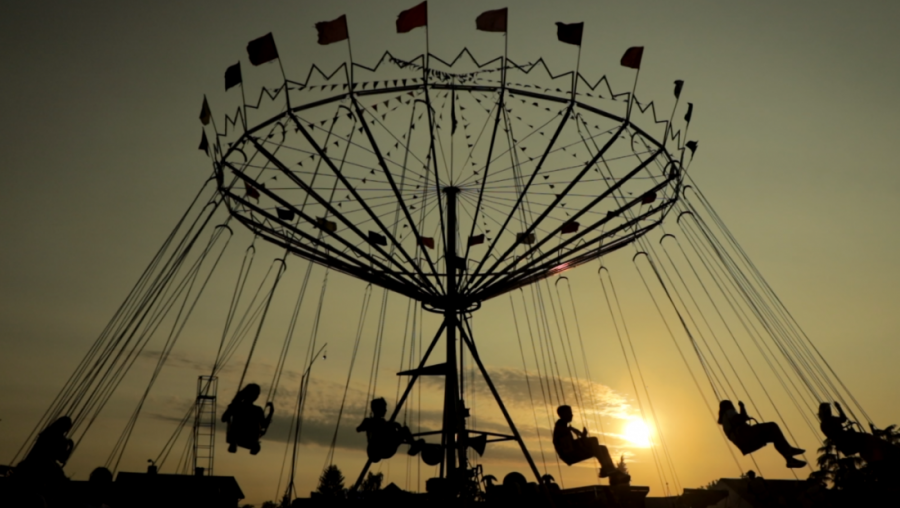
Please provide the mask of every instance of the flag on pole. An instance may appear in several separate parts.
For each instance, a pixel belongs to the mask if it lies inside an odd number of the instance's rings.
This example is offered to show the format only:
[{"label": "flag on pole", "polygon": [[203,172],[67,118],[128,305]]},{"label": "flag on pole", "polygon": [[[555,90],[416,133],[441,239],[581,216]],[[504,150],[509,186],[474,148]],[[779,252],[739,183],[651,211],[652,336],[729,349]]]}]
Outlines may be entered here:
[{"label": "flag on pole", "polygon": [[205,133],[205,131],[203,131],[201,141],[199,146],[199,150],[203,150],[208,156],[210,154],[209,153],[208,149],[209,145],[207,137]]},{"label": "flag on pole", "polygon": [[204,126],[210,123],[211,117],[211,113],[205,94],[199,118]]},{"label": "flag on pole", "polygon": [[688,110],[684,118],[687,123],[690,123],[692,116],[693,109],[693,105],[692,103],[688,103]]},{"label": "flag on pole", "polygon": [[561,228],[561,234],[567,234],[577,232],[580,226],[579,222],[574,221],[570,221],[563,224]]},{"label": "flag on pole", "polygon": [[321,46],[349,39],[349,35],[346,20],[346,16],[343,15],[332,21],[319,22],[315,24],[318,34],[318,42]]},{"label": "flag on pole", "polygon": [[289,221],[293,221],[295,215],[292,210],[280,208],[276,208],[277,216],[282,220]]},{"label": "flag on pole", "polygon": [[468,240],[468,245],[469,247],[477,245],[483,244],[485,239],[485,235],[484,234],[480,234],[480,235],[471,236]]},{"label": "flag on pole", "polygon": [[418,238],[418,242],[420,246],[427,247],[433,250],[435,246],[434,238],[430,237],[423,237],[419,236]]},{"label": "flag on pole", "polygon": [[502,8],[502,9],[487,11],[479,15],[476,19],[476,29],[481,31],[492,32],[507,32],[507,8]]},{"label": "flag on pole", "polygon": [[225,75],[225,91],[237,85],[242,83],[242,77],[240,65],[240,62],[239,62],[227,68]]},{"label": "flag on pole", "polygon": [[683,80],[677,80],[673,83],[675,84],[674,94],[677,100],[680,96],[684,82]]},{"label": "flag on pole", "polygon": [[271,32],[263,36],[248,43],[247,50],[250,62],[255,66],[257,66],[279,58],[277,50],[272,33]]},{"label": "flag on pole", "polygon": [[326,220],[325,218],[317,217],[316,219],[317,225],[321,228],[330,232],[335,232],[337,228],[336,223],[331,221]]},{"label": "flag on pole", "polygon": [[692,158],[698,146],[698,142],[696,141],[689,141],[686,143],[686,147],[690,149]]},{"label": "flag on pole", "polygon": [[385,246],[387,245],[387,241],[386,237],[370,230],[368,233],[368,239],[370,243],[377,245]]},{"label": "flag on pole", "polygon": [[584,23],[565,24],[560,22],[556,22],[558,41],[566,43],[581,46]]},{"label": "flag on pole", "polygon": [[524,234],[526,233],[517,233],[516,238],[517,242],[527,244],[533,244],[535,241],[535,237],[534,233]]},{"label": "flag on pole", "polygon": [[621,60],[621,65],[627,67],[635,69],[639,69],[640,68],[644,47],[631,47],[626,51]]},{"label": "flag on pole", "polygon": [[397,33],[405,33],[409,32],[415,28],[420,27],[427,26],[427,1],[424,1],[416,6],[401,12],[396,21],[396,25]]},{"label": "flag on pole", "polygon": [[641,199],[641,204],[648,204],[652,203],[656,200],[657,196],[656,192],[654,191],[650,191],[642,196]]}]

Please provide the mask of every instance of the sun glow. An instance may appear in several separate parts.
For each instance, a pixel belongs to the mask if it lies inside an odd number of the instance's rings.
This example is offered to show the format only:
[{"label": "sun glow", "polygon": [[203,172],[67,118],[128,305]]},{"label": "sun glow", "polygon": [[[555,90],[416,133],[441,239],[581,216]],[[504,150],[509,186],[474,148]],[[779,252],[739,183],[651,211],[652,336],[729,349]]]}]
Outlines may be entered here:
[{"label": "sun glow", "polygon": [[634,418],[625,423],[624,433],[623,437],[634,446],[646,448],[652,445],[650,438],[650,428],[639,418]]}]

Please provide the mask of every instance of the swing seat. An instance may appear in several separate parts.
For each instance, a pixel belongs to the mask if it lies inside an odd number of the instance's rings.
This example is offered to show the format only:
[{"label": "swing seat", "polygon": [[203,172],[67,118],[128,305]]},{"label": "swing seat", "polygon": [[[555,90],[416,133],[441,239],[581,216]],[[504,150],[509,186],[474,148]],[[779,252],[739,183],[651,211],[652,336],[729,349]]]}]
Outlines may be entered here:
[{"label": "swing seat", "polygon": [[368,435],[367,454],[372,462],[377,462],[384,459],[389,459],[395,455],[400,445],[405,442],[403,434],[403,430],[399,423],[393,422],[383,422],[379,428],[375,429]]},{"label": "swing seat", "polygon": [[265,430],[266,418],[263,409],[254,405],[249,407],[240,409],[234,411],[231,417],[227,422],[226,437],[226,442],[230,445],[228,450],[231,454],[236,452],[236,447],[246,448],[254,455],[258,453],[261,446],[260,441],[261,437],[265,435],[266,429]]},{"label": "swing seat", "polygon": [[434,466],[440,464],[443,460],[443,449],[440,444],[432,443],[425,443],[421,448],[421,452],[420,454],[422,459],[427,465]]},{"label": "swing seat", "polygon": [[739,449],[744,456],[755,452],[765,447],[768,443],[765,437],[754,430],[754,426],[747,425],[737,428],[733,434],[729,438]]}]

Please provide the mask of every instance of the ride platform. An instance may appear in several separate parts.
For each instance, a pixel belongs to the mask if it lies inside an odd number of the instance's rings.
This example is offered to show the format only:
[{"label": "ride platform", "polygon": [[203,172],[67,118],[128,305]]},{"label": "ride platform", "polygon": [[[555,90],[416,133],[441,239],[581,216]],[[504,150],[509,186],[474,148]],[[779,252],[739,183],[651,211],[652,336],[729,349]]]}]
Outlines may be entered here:
[{"label": "ride platform", "polygon": [[349,507],[386,506],[393,508],[453,508],[461,506],[505,507],[510,506],[525,506],[563,508],[643,508],[650,488],[645,486],[590,486],[567,489],[553,489],[551,484],[550,492],[543,491],[534,484],[530,484],[523,489],[512,490],[499,485],[489,488],[481,500],[468,500],[460,498],[446,498],[434,493],[415,493],[403,491],[392,484],[386,488],[377,492],[359,493],[359,498],[338,500],[330,498],[317,496],[296,499],[291,503],[291,508],[323,508],[337,505]]}]

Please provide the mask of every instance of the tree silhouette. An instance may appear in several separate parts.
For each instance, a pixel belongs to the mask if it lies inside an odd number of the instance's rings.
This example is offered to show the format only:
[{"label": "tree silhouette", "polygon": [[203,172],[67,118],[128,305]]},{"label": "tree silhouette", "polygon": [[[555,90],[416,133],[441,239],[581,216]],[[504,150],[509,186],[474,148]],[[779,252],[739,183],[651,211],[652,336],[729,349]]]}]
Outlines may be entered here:
[{"label": "tree silhouette", "polygon": [[625,463],[624,457],[624,453],[620,456],[620,460],[616,465],[616,469],[622,473],[627,474],[628,474],[628,469]]},{"label": "tree silhouette", "polygon": [[872,430],[875,436],[887,441],[893,445],[897,445],[900,444],[900,430],[895,423],[885,428],[880,430],[873,427]]},{"label": "tree silhouette", "polygon": [[316,490],[321,496],[328,498],[336,499],[345,497],[344,492],[344,478],[339,468],[335,465],[329,465],[323,472],[319,479],[319,483]]},{"label": "tree silhouette", "polygon": [[811,478],[827,485],[831,485],[835,490],[843,490],[855,487],[863,480],[864,472],[861,471],[865,463],[862,459],[856,456],[841,456],[832,440],[825,438],[823,446],[818,449],[819,456],[817,460],[819,470],[812,473]]},{"label": "tree silhouette", "polygon": [[380,490],[384,477],[383,473],[379,473],[375,474],[369,472],[360,487],[360,490],[364,492],[372,492]]}]

